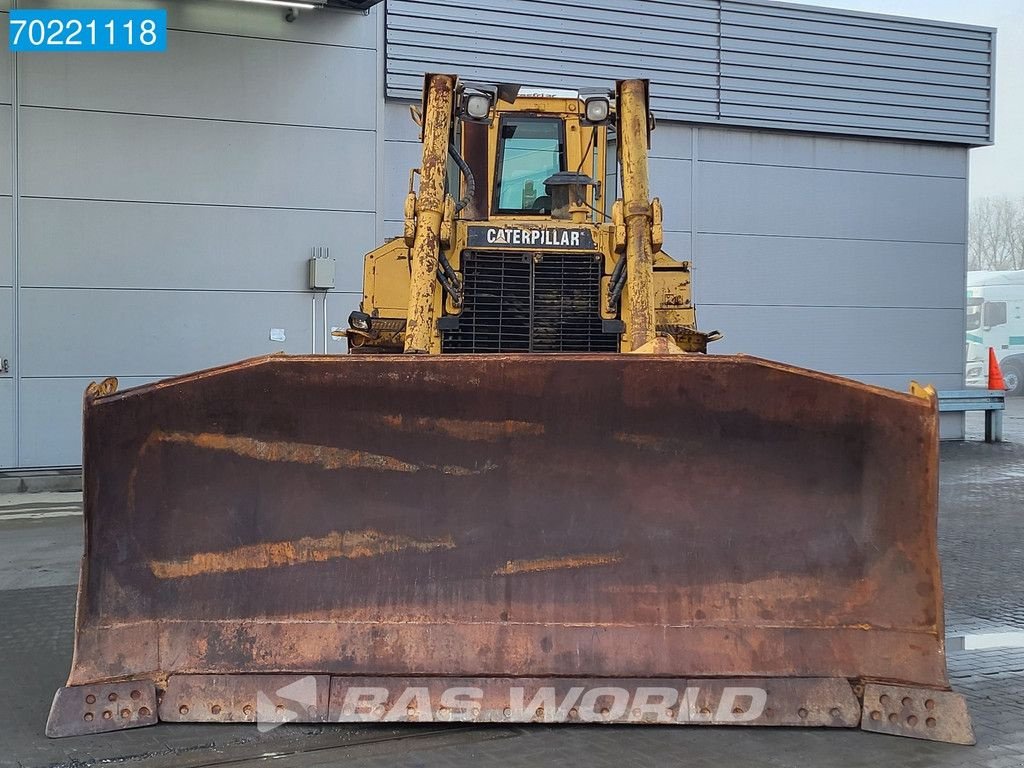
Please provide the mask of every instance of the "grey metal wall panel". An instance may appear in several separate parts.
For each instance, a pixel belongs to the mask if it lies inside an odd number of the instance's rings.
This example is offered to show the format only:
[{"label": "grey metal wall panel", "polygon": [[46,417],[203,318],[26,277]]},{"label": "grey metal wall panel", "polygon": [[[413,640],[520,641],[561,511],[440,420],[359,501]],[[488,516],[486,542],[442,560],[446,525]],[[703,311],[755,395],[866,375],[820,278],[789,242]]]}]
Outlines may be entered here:
[{"label": "grey metal wall panel", "polygon": [[20,145],[21,194],[27,196],[264,206],[373,212],[374,136],[372,132],[212,121],[32,108],[21,109]]},{"label": "grey metal wall panel", "polygon": [[[12,70],[14,62],[14,54],[6,48],[0,51],[0,104],[12,104]],[[0,17],[2,18],[5,25],[7,22],[5,17]]]},{"label": "grey metal wall panel", "polygon": [[702,327],[722,330],[726,338],[714,344],[714,351],[722,353],[746,353],[843,375],[859,376],[885,374],[928,376],[939,374],[957,374],[962,368],[963,340],[963,311],[959,309],[901,309],[866,307],[725,306],[700,304],[698,308]]},{"label": "grey metal wall panel", "polygon": [[647,75],[657,81],[656,104],[667,112],[712,115],[716,112],[717,44],[717,0],[692,0],[686,3],[647,2],[630,4],[628,10],[619,4],[590,3],[573,0],[539,3],[528,0],[508,0],[497,6],[488,0],[431,0],[427,2],[391,0],[387,7],[388,95],[415,99],[424,70],[453,70],[468,78],[525,81],[540,85],[556,85],[571,81],[574,85],[603,86],[609,78]]},{"label": "grey metal wall panel", "polygon": [[675,159],[692,159],[692,143],[696,134],[704,130],[703,126],[698,127],[680,123],[663,123],[656,123],[656,129],[651,135],[651,145],[649,151],[650,158],[653,164],[660,158]]},{"label": "grey metal wall panel", "polygon": [[[20,465],[26,467],[45,467],[80,466],[82,462],[81,449],[82,399],[86,386],[98,377],[75,377],[71,378],[28,378],[21,381],[21,425],[19,445]],[[152,377],[120,377],[118,386],[123,389],[152,382]]]},{"label": "grey metal wall panel", "polygon": [[14,257],[13,250],[13,198],[9,195],[0,197],[0,287],[13,286]]},{"label": "grey metal wall panel", "polygon": [[[373,77],[353,76],[353,72],[372,72],[376,64],[375,50],[243,38],[200,33],[170,31],[166,54],[135,57],[129,67],[120,56],[26,55],[21,63],[19,97],[22,105],[90,109],[94,110],[371,130],[375,127],[376,83]],[[278,147],[278,153],[289,155],[288,147]]]},{"label": "grey metal wall panel", "polygon": [[[0,359],[5,358],[13,362],[14,354],[14,316],[12,311],[13,303],[13,288],[0,288]],[[0,377],[9,377],[11,372],[0,373]],[[0,422],[0,432],[4,427]]]},{"label": "grey metal wall panel", "polygon": [[963,266],[964,250],[963,244],[947,244],[785,237],[699,234],[697,238],[699,261],[694,281],[701,305],[720,304],[901,307],[961,309],[964,303]]},{"label": "grey metal wall panel", "polygon": [[693,258],[691,230],[693,223],[695,181],[693,172],[692,151],[695,137],[700,129],[689,125],[665,122],[657,124],[657,129],[652,135],[650,158],[651,195],[661,198],[665,211],[664,225],[665,233],[664,251],[676,259],[687,260]]},{"label": "grey metal wall panel", "polygon": [[375,216],[370,213],[345,213],[318,211],[28,198],[21,201],[21,285],[28,287],[96,287],[225,290],[301,291],[308,288],[307,261],[312,246],[327,246],[336,262],[337,290],[360,290],[363,254],[375,246]]},{"label": "grey metal wall panel", "polygon": [[11,196],[13,192],[13,168],[12,164],[13,154],[9,149],[12,145],[13,139],[12,109],[10,105],[0,106],[0,148],[4,148],[0,152],[0,195]]},{"label": "grey metal wall panel", "polygon": [[419,104],[419,98],[414,101],[410,100],[404,101],[386,101],[383,110],[384,123],[383,130],[383,137],[386,141],[413,142],[419,143],[419,127],[413,122],[410,111],[410,105]]},{"label": "grey metal wall panel", "polygon": [[[81,464],[81,403],[82,395],[88,383],[115,371],[105,374],[97,373],[92,376],[26,378],[21,381],[22,424],[20,444],[20,466],[76,466]],[[358,306],[358,295],[331,292],[328,316],[330,325],[347,326],[347,315]],[[121,390],[158,380],[154,377],[122,376],[118,379]],[[13,465],[13,445],[5,446],[5,432],[0,429],[0,466],[5,466],[2,462],[3,450],[7,447],[12,458],[7,466]],[[344,353],[345,342],[334,342],[328,348],[333,353]],[[5,381],[0,379],[0,415],[4,409]]]},{"label": "grey metal wall panel", "polygon": [[0,378],[0,468],[12,468],[17,466],[16,450],[13,426],[16,416],[14,395],[15,383],[12,378]]},{"label": "grey metal wall panel", "polygon": [[[227,36],[238,36],[259,39],[276,39],[315,44],[376,48],[376,16],[383,10],[375,6],[367,16],[360,12],[333,12],[300,13],[292,23],[284,19],[285,9],[280,7],[253,5],[240,8],[229,2],[218,2],[175,0],[156,4],[167,10],[169,29],[198,31]],[[96,0],[31,0],[32,8],[97,8]],[[102,8],[123,9],[140,8],[140,0],[103,0]]]},{"label": "grey metal wall panel", "polygon": [[[762,165],[768,164],[827,170],[849,170],[899,174],[967,178],[968,154],[962,146],[927,143],[800,134],[778,131],[748,131],[701,127],[699,151],[701,160]],[[674,135],[681,126],[660,126],[653,136],[656,143],[660,141],[662,133],[669,133],[669,142],[674,146],[677,140]]]},{"label": "grey metal wall panel", "polygon": [[[985,142],[991,139],[991,113],[992,36],[990,30],[918,20],[863,15],[840,10],[799,7],[752,0],[722,0],[722,117],[726,120],[733,118],[810,125],[812,129],[942,138],[972,142]],[[917,89],[919,83],[946,84],[952,75],[964,90],[955,95]],[[826,82],[822,89],[815,75],[842,76]],[[762,81],[793,88],[762,88]]]},{"label": "grey metal wall panel", "polygon": [[[14,279],[13,224],[13,170],[12,166],[13,126],[12,90],[14,59],[13,53],[5,48],[0,53],[0,106],[0,146],[0,358],[9,359],[10,371],[0,374],[0,468],[10,468],[18,465],[15,440],[17,413],[17,381],[12,377],[15,371],[14,340],[15,317],[13,284]],[[0,0],[0,9],[4,10],[3,23],[7,23],[6,12],[10,7],[10,0]]]},{"label": "grey metal wall panel", "polygon": [[652,162],[650,169],[650,184],[651,194],[660,198],[666,212],[670,212],[671,218],[669,225],[673,230],[688,230],[691,226],[690,216],[691,208],[691,181],[692,165],[690,160],[663,159]]},{"label": "grey metal wall panel", "polygon": [[643,76],[652,79],[652,106],[660,116],[678,120],[794,128],[809,131],[929,139],[974,144],[992,142],[993,29],[754,0],[649,0],[634,3],[512,0],[497,6],[487,0],[389,0],[387,16],[387,94],[393,97],[416,98],[424,70],[453,70],[468,78],[550,85],[600,86],[615,78]]},{"label": "grey metal wall panel", "polygon": [[[714,351],[740,351],[828,371],[903,390],[911,377],[928,381],[947,389],[962,385],[967,148],[703,127],[696,137],[694,292],[700,326],[722,330],[726,336]],[[954,435],[960,424],[954,419],[943,428]]]},{"label": "grey metal wall panel", "polygon": [[831,117],[828,125],[822,122],[820,113],[810,109],[802,109],[796,104],[774,106],[746,105],[732,109],[723,108],[723,123],[733,123],[737,125],[759,125],[770,123],[775,127],[806,131],[824,131],[838,133],[876,135],[891,135],[895,137],[954,142],[958,141],[976,145],[989,144],[987,128],[962,127],[954,136],[952,126],[934,121],[924,121],[906,118],[890,117],[891,111],[871,116],[871,122],[876,126],[873,130],[861,131],[864,120],[841,113]]},{"label": "grey metal wall panel", "polygon": [[698,184],[701,192],[697,204],[697,220],[700,231],[737,234],[762,234],[953,243],[963,242],[967,188],[964,180],[958,179],[756,165],[701,162],[698,167]]},{"label": "grey metal wall panel", "polygon": [[[27,377],[86,376],[164,376],[199,369],[247,357],[277,352],[308,353],[312,347],[311,295],[307,293],[75,289],[48,289],[24,288],[20,297],[21,375]],[[270,328],[285,329],[285,342],[270,341]],[[317,345],[322,337],[318,323]]]},{"label": "grey metal wall panel", "polygon": [[[19,66],[20,135],[19,332],[22,345],[17,393],[7,398],[20,403],[19,467],[78,464],[81,392],[89,379],[114,374],[126,385],[270,351],[344,351],[344,342],[325,341],[325,326],[347,326],[347,315],[358,303],[363,253],[376,245],[378,117],[382,84],[378,75],[377,40],[383,7],[369,13],[301,13],[294,23],[285,22],[282,8],[183,0],[168,5],[170,50],[125,68],[119,57],[26,56]],[[327,298],[308,292],[306,266],[310,247],[327,245],[338,264],[336,288]],[[2,106],[11,79],[0,60],[0,146],[10,146],[10,109]],[[0,194],[10,191],[11,152],[0,152]],[[91,7],[89,0],[40,0],[33,7]],[[0,196],[0,241],[10,232],[10,203]],[[12,438],[14,419],[0,418],[0,453]],[[137,0],[110,0],[105,7],[138,8]],[[270,328],[285,328],[285,343],[270,342]],[[0,284],[14,275],[10,258],[0,268]]]}]

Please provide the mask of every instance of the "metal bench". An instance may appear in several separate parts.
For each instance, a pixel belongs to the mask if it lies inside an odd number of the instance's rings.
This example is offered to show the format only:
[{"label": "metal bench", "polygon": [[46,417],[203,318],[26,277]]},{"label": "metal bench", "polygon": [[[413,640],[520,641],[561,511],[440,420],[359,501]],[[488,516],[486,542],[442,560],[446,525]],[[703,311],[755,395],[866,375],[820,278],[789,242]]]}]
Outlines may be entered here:
[{"label": "metal bench", "polygon": [[948,412],[985,411],[985,442],[1002,442],[1003,412],[1005,408],[1005,392],[1001,390],[979,389],[965,389],[967,390],[941,391],[937,393],[939,412]]}]

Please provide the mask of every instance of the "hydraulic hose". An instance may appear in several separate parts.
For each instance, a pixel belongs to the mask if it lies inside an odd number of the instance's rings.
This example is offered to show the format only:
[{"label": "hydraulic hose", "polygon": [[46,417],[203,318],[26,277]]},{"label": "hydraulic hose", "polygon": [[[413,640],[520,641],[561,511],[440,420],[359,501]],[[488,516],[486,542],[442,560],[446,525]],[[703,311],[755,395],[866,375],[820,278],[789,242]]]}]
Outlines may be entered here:
[{"label": "hydraulic hose", "polygon": [[456,215],[469,205],[475,194],[475,177],[471,169],[459,152],[453,143],[448,146],[448,152],[466,179],[466,194],[456,203],[455,210]]}]

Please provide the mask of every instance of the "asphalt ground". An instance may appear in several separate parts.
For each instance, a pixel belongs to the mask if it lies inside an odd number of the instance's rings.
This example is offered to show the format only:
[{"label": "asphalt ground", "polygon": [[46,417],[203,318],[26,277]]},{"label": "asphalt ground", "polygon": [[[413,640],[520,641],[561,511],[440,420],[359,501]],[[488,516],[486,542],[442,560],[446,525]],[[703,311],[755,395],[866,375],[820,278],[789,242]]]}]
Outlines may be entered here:
[{"label": "asphalt ground", "polygon": [[1007,442],[996,445],[981,444],[982,416],[968,415],[968,442],[942,444],[939,538],[947,605],[948,659],[952,685],[968,698],[978,738],[976,747],[963,747],[845,730],[821,729],[607,726],[506,726],[382,725],[283,726],[261,734],[254,725],[163,725],[90,737],[49,740],[42,733],[53,692],[64,682],[70,662],[75,592],[81,547],[80,494],[0,494],[0,699],[6,715],[0,723],[0,766],[83,766],[115,763],[141,767],[255,765],[272,761],[289,766],[473,766],[604,765],[759,766],[806,768],[810,766],[987,766],[993,768],[1024,766],[1024,399],[1010,400],[1004,426]]}]

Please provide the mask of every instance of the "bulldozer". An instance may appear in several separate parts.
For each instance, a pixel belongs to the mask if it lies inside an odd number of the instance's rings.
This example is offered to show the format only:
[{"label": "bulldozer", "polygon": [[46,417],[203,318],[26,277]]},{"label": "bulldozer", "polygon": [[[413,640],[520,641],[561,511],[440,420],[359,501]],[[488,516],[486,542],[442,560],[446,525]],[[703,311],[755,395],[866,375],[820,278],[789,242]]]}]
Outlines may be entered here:
[{"label": "bulldozer", "polygon": [[422,144],[422,165],[411,173],[402,233],[365,256],[363,300],[344,330],[350,355],[263,356],[120,391],[114,378],[90,385],[84,397],[85,538],[71,674],[54,698],[46,733],[64,737],[169,722],[375,722],[604,723],[841,727],[965,744],[975,741],[964,698],[950,689],[945,663],[942,586],[937,546],[938,435],[935,391],[913,383],[906,394],[751,356],[708,354],[719,333],[699,331],[691,292],[691,265],[664,252],[663,207],[649,192],[648,155],[654,125],[647,81],[631,78],[604,90],[535,89],[428,74],[414,118]]}]

